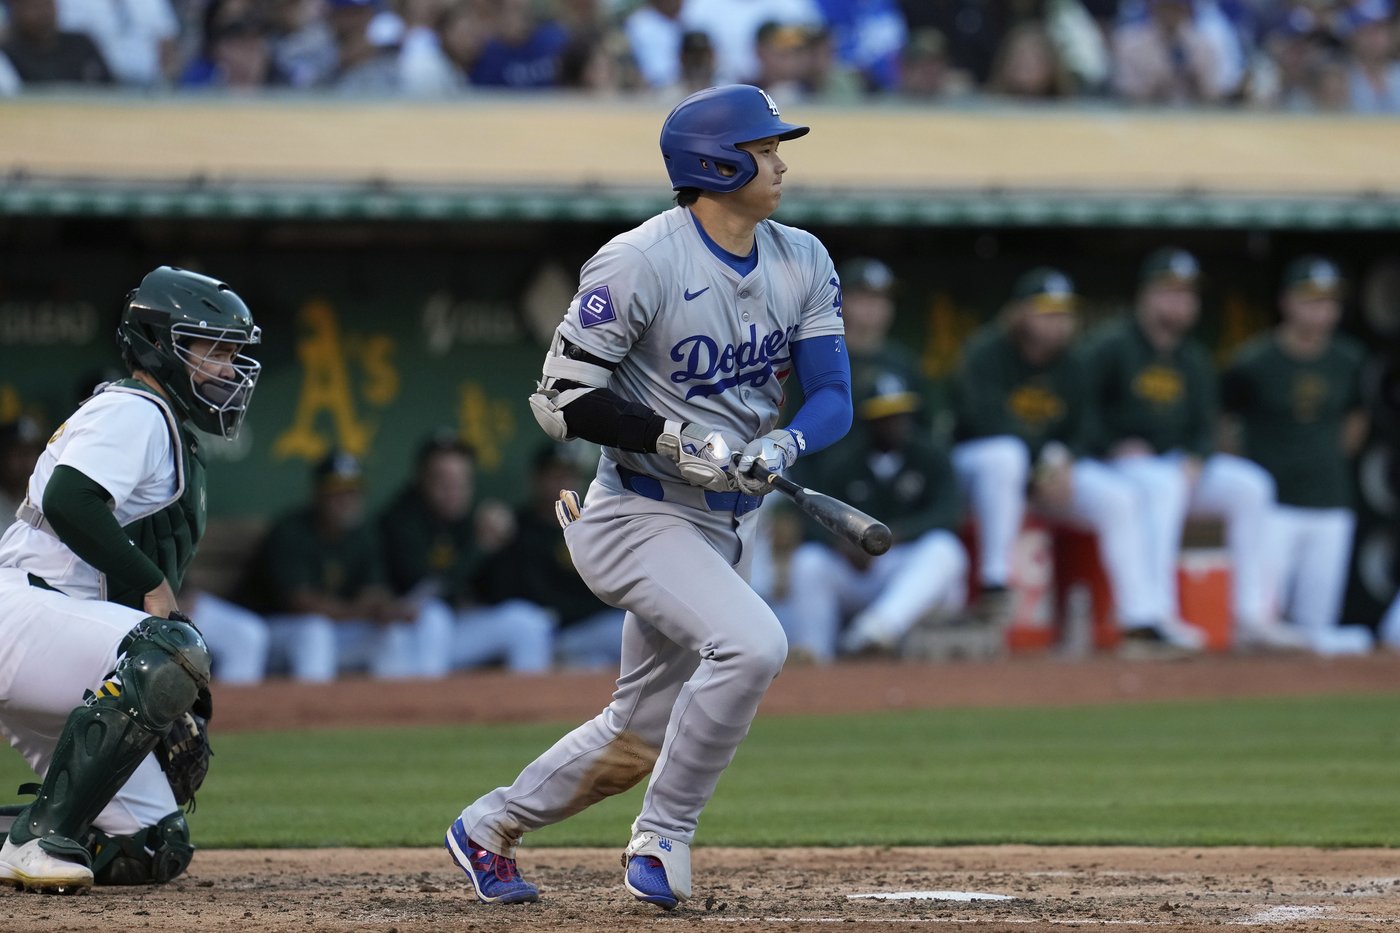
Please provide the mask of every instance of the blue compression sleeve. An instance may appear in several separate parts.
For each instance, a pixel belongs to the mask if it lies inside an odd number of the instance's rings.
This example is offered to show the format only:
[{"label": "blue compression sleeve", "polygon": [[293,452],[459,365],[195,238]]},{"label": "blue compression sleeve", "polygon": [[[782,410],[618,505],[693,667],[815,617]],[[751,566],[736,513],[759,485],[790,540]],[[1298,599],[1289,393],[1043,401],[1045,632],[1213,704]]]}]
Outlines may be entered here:
[{"label": "blue compression sleeve", "polygon": [[806,443],[805,453],[809,454],[828,446],[845,436],[852,424],[853,410],[849,359],[842,336],[823,336],[793,342],[793,358],[797,377],[806,398],[787,428],[802,433]]}]

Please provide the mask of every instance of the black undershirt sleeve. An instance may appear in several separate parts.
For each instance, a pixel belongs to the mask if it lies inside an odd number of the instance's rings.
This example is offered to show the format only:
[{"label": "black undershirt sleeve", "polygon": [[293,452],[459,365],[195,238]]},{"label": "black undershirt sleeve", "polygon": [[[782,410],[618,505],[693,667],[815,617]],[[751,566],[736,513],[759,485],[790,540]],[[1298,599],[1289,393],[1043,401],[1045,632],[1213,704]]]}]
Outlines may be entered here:
[{"label": "black undershirt sleeve", "polygon": [[[608,388],[595,388],[561,408],[570,435],[605,446],[633,452],[652,453],[656,452],[656,441],[664,429],[665,419],[647,406],[624,400]],[[551,387],[561,390],[584,388],[583,384],[569,380],[556,380]]]}]

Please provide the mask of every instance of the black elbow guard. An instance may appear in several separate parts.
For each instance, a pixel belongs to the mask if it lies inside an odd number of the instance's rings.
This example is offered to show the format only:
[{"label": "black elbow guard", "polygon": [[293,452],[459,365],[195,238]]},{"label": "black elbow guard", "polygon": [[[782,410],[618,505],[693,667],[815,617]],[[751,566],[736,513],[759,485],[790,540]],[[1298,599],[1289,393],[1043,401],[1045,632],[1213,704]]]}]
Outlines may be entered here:
[{"label": "black elbow guard", "polygon": [[[665,419],[643,404],[624,400],[608,388],[596,388],[570,402],[562,410],[570,435],[610,447],[632,452],[654,453],[657,439],[664,429]],[[554,384],[561,389],[582,387],[565,381]]]}]

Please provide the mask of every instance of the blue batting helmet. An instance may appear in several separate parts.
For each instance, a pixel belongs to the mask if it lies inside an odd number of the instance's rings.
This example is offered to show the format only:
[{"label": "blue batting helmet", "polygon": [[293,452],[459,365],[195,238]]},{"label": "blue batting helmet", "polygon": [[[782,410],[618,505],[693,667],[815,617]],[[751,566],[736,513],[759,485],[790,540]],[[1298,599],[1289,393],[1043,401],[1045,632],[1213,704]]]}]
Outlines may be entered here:
[{"label": "blue batting helmet", "polygon": [[[757,174],[757,165],[752,155],[738,148],[739,144],[772,137],[787,141],[807,134],[810,127],[786,123],[780,118],[777,106],[766,92],[756,86],[736,84],[705,89],[688,96],[673,109],[662,126],[660,146],[674,190],[692,187],[714,192],[732,192],[744,186]],[[721,174],[720,165],[733,170],[732,176]]]}]

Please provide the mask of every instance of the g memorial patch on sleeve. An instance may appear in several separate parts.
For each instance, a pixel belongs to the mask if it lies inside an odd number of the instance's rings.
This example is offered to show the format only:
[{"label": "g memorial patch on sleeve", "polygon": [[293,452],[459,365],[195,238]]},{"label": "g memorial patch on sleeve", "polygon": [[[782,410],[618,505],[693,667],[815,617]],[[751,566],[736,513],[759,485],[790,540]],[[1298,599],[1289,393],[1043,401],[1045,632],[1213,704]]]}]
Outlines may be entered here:
[{"label": "g memorial patch on sleeve", "polygon": [[604,285],[592,290],[582,296],[579,301],[579,317],[581,326],[585,328],[615,320],[616,316],[608,286]]}]

